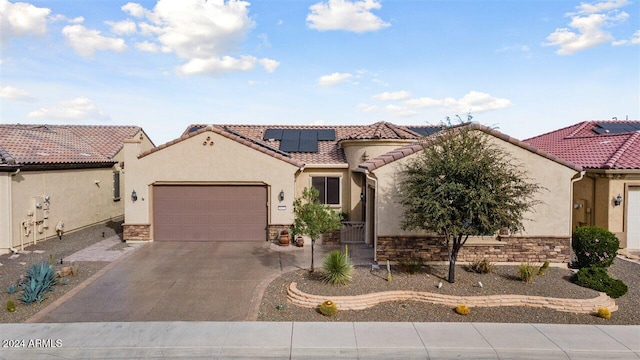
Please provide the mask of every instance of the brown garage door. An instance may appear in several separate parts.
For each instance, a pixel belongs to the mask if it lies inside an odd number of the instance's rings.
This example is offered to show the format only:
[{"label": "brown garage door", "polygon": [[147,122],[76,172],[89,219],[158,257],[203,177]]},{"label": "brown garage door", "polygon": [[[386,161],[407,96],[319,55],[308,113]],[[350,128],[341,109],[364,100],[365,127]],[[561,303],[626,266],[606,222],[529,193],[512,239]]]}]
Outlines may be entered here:
[{"label": "brown garage door", "polygon": [[161,185],[153,187],[154,231],[154,240],[159,241],[265,241],[267,236],[267,191],[265,186],[211,186]]}]

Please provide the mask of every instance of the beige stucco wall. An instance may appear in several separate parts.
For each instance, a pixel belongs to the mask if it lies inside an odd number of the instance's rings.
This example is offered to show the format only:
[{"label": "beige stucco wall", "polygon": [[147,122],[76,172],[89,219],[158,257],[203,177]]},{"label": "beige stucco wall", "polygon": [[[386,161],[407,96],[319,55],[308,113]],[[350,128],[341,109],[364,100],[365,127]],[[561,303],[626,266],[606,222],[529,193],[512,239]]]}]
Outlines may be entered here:
[{"label": "beige stucco wall", "polygon": [[[269,188],[269,224],[293,224],[294,180],[298,167],[263,153],[211,131],[207,131],[138,159],[140,152],[139,143],[125,142],[125,178],[123,202],[125,203],[125,224],[151,224],[153,219],[152,208],[152,189],[154,183],[183,183],[220,184],[224,183],[267,184]],[[133,202],[130,195],[135,189],[139,201]],[[282,189],[286,195],[284,201],[280,202],[278,196]],[[286,206],[286,210],[278,210],[278,206]]]},{"label": "beige stucco wall", "polygon": [[[534,211],[526,214],[524,222],[525,232],[513,235],[540,236],[569,236],[571,232],[571,178],[578,173],[574,170],[554,162],[517,146],[491,136],[493,142],[510,153],[516,162],[521,164],[528,173],[532,181],[537,183],[546,188],[536,195],[536,199],[542,202],[534,207]],[[420,154],[414,154],[382,167],[373,172],[378,181],[376,198],[377,202],[377,221],[376,232],[377,236],[386,236],[420,234],[418,232],[405,232],[400,229],[400,220],[403,212],[402,207],[398,202],[397,187],[400,181],[398,173],[402,166]]]},{"label": "beige stucco wall", "polygon": [[311,177],[340,177],[340,186],[341,196],[339,205],[330,205],[331,208],[339,212],[344,211],[351,213],[351,198],[350,194],[352,189],[350,175],[350,171],[345,168],[334,167],[320,168],[311,168],[307,167],[302,172],[297,175],[295,182],[295,196],[299,198],[302,194],[304,188],[310,188],[312,185]]},{"label": "beige stucco wall", "polygon": [[4,173],[0,172],[0,220],[0,244],[0,253],[5,253],[12,243],[11,218],[11,205],[10,184],[11,186],[10,177],[10,173]]}]

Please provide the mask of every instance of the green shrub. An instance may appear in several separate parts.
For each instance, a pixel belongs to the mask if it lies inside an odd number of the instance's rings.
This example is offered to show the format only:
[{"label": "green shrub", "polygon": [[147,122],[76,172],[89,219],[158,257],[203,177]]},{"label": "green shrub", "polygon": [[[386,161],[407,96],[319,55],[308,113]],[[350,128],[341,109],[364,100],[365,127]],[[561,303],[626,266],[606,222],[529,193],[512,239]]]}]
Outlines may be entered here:
[{"label": "green shrub", "polygon": [[527,262],[528,263],[521,263],[519,267],[519,276],[522,281],[527,282],[531,282],[533,278],[533,276],[535,272],[535,268],[532,264]]},{"label": "green shrub", "polygon": [[492,273],[494,269],[494,264],[489,261],[489,260],[485,258],[486,259],[477,259],[468,265],[469,270],[474,272],[483,274]]},{"label": "green shrub", "polygon": [[399,262],[398,266],[400,270],[400,271],[411,274],[415,274],[421,270],[424,264],[423,260],[420,258],[412,258],[408,259],[404,259]]},{"label": "green shrub", "polygon": [[470,314],[470,310],[468,306],[464,305],[459,305],[454,309],[457,314],[461,315],[465,315],[465,316]]},{"label": "green shrub", "polygon": [[48,291],[53,291],[53,286],[57,284],[57,280],[55,277],[53,268],[47,262],[43,262],[40,264],[33,264],[31,268],[26,270],[27,276],[24,282],[19,285],[23,291],[20,300],[26,304],[30,304],[34,302],[40,303],[45,299],[44,294]]},{"label": "green shrub", "polygon": [[329,253],[325,258],[323,265],[322,279],[326,282],[335,285],[344,285],[348,283],[352,280],[353,266],[348,256],[337,250]]},{"label": "green shrub", "polygon": [[336,315],[338,311],[337,307],[333,301],[327,300],[322,303],[319,307],[319,309],[320,313],[326,316],[332,316]]},{"label": "green shrub", "polygon": [[584,226],[575,230],[572,239],[572,246],[577,260],[576,265],[580,268],[593,266],[604,267],[609,267],[615,258],[619,245],[619,239],[613,233],[601,228],[593,226]]},{"label": "green shrub", "polygon": [[6,302],[6,308],[8,312],[15,312],[16,310],[16,309],[15,305],[13,301],[10,300]]},{"label": "green shrub", "polygon": [[537,275],[541,276],[544,275],[544,274],[549,267],[550,265],[550,261],[548,260],[547,259],[539,269]]},{"label": "green shrub", "polygon": [[580,269],[576,274],[574,278],[575,283],[580,286],[590,288],[597,291],[604,292],[609,296],[613,298],[618,298],[627,293],[628,289],[625,283],[620,280],[611,278],[607,273],[605,268],[601,267],[594,266]]}]

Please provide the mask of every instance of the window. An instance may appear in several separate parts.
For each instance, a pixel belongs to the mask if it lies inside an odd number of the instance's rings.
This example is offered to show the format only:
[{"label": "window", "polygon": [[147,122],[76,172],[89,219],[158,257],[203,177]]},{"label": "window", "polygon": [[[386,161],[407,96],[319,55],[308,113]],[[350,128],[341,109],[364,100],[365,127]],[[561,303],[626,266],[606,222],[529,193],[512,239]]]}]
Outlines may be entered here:
[{"label": "window", "polygon": [[118,171],[114,171],[113,174],[113,200],[115,201],[119,201],[120,199],[120,172]]},{"label": "window", "polygon": [[312,185],[319,193],[319,201],[324,204],[336,205],[340,204],[340,177],[312,177]]}]

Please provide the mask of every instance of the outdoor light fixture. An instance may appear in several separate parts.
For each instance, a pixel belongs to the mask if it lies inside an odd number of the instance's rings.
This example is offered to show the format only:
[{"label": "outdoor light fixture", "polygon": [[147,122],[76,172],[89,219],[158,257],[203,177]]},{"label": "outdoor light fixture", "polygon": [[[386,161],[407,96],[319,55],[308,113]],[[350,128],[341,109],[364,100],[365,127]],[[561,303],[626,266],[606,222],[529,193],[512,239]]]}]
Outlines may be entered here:
[{"label": "outdoor light fixture", "polygon": [[281,190],[279,194],[279,200],[282,201],[284,200],[285,195],[283,190]]},{"label": "outdoor light fixture", "polygon": [[365,196],[364,192],[361,192],[360,195],[360,199],[361,201],[365,201]]},{"label": "outdoor light fixture", "polygon": [[137,201],[138,197],[136,192],[134,189],[131,194],[131,197],[134,202]]},{"label": "outdoor light fixture", "polygon": [[621,205],[623,199],[621,195],[619,193],[616,198],[614,200],[614,205],[617,206]]}]

